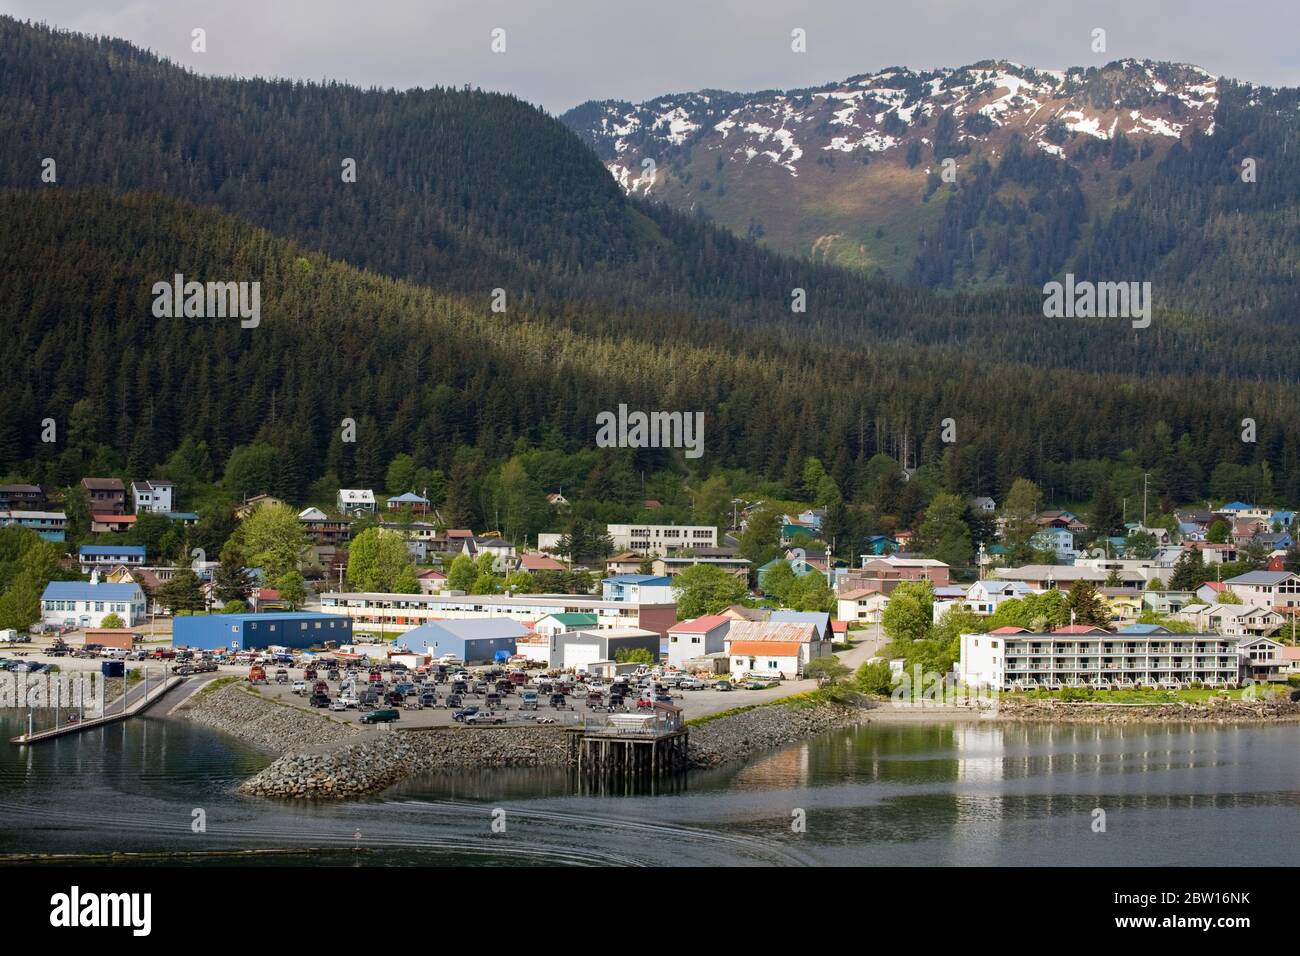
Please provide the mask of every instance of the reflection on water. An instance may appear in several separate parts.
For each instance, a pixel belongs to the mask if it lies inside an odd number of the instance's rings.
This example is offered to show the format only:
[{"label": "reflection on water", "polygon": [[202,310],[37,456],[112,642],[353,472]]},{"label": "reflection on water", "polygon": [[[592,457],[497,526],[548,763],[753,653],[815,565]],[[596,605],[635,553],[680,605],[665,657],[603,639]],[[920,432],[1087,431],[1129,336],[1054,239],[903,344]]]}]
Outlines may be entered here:
[{"label": "reflection on water", "polygon": [[[1228,727],[1051,726],[981,723],[947,725],[875,724],[832,732],[731,767],[689,775],[654,794],[607,796],[584,794],[565,770],[515,768],[431,773],[405,782],[375,798],[343,804],[305,804],[240,797],[237,783],[269,762],[267,757],[224,735],[181,721],[151,716],[34,747],[0,749],[0,852],[85,852],[95,850],[199,850],[278,847],[363,848],[368,853],[304,857],[329,866],[341,863],[794,865],[805,864],[1160,864],[1234,862],[1289,863],[1300,824],[1300,767],[1295,759],[1300,726]],[[0,712],[0,733],[18,732],[14,712]],[[1106,833],[1092,832],[1095,808],[1106,811]],[[193,832],[193,810],[206,812],[207,832]],[[791,828],[798,811],[807,817],[806,833]]]}]

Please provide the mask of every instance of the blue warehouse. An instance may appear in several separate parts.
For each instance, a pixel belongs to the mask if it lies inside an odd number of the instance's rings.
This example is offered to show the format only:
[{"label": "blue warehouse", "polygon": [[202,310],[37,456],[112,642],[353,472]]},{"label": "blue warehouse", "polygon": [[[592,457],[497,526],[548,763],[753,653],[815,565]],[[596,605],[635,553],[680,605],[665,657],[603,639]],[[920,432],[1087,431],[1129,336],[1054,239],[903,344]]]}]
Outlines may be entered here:
[{"label": "blue warehouse", "polygon": [[352,643],[352,622],[349,617],[324,613],[301,611],[302,612],[226,614],[179,616],[173,620],[173,646],[210,650],[226,649],[234,651],[263,649],[273,645],[299,649],[322,645],[327,641],[333,641],[338,645]]}]

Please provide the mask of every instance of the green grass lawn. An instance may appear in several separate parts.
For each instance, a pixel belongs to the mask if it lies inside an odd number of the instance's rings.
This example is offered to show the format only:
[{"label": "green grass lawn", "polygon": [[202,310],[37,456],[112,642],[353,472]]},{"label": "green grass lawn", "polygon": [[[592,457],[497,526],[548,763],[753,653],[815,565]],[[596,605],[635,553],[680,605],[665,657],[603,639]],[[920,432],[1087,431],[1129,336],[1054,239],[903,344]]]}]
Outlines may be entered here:
[{"label": "green grass lawn", "polygon": [[[1258,695],[1267,693],[1267,689],[1263,690],[1257,687],[1228,689],[1190,688],[1174,690],[1149,688],[1109,690],[1097,690],[1086,696],[1078,696],[1077,690],[1073,695],[1068,691],[1036,691],[1028,693],[1008,693],[1003,696],[1027,700],[1069,700],[1073,702],[1083,702],[1131,704],[1184,703],[1207,703],[1211,698],[1225,697],[1239,701],[1249,690]],[[1285,685],[1279,685],[1275,692],[1285,694],[1290,689]]]}]

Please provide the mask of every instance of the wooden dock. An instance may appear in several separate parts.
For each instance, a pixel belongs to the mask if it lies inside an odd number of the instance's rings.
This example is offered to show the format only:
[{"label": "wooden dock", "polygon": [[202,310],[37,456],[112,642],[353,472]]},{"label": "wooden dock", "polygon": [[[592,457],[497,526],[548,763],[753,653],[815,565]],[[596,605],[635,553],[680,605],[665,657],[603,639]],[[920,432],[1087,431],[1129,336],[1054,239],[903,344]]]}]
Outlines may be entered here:
[{"label": "wooden dock", "polygon": [[[115,702],[105,705],[106,714],[75,723],[62,725],[33,733],[29,735],[25,734],[10,738],[10,743],[21,745],[32,744],[59,737],[88,730],[124,720],[144,712],[172,689],[184,682],[185,678],[174,676],[167,678],[141,695],[135,702],[129,703],[122,709],[114,711],[114,707],[121,707],[123,698],[119,697]],[[127,690],[128,701],[132,690]]]},{"label": "wooden dock", "polygon": [[611,715],[603,722],[569,730],[569,762],[583,786],[594,785],[602,790],[613,788],[638,790],[653,786],[655,782],[678,774],[687,769],[689,734],[682,721],[680,709],[659,703],[653,711],[644,715]]}]

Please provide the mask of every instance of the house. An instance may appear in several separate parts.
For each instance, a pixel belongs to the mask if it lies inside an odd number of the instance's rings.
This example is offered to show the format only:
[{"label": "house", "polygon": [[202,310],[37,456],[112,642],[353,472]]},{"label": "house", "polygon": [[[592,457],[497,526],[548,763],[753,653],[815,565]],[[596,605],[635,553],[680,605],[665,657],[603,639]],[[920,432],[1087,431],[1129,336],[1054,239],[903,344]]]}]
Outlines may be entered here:
[{"label": "house", "polygon": [[447,575],[442,571],[435,569],[426,569],[415,572],[422,593],[429,594],[439,593],[447,588]]},{"label": "house", "polygon": [[1144,607],[1142,590],[1136,588],[1120,587],[1102,587],[1097,589],[1098,595],[1107,608],[1109,620],[1114,623],[1132,622],[1141,616]]},{"label": "house", "polygon": [[[482,554],[490,554],[493,558],[493,567],[496,572],[504,571],[512,565],[516,556],[516,546],[498,537],[476,536],[457,537],[461,544],[461,553],[476,561]],[[450,530],[447,535],[452,536]]]},{"label": "house", "polygon": [[86,477],[81,480],[81,489],[87,500],[88,510],[92,513],[120,515],[125,513],[125,487],[122,481],[116,478],[108,478]]},{"label": "house", "polygon": [[[1100,587],[1106,582],[1110,572],[1101,568],[1077,565],[1027,565],[1017,568],[995,568],[992,573],[995,579],[1006,581],[1021,581],[1033,589],[1039,591],[1055,589],[1059,586],[1068,587],[1081,580],[1089,581]],[[1145,578],[1138,570],[1115,570],[1123,584],[1141,586],[1145,585]]]},{"label": "house", "polygon": [[145,595],[138,584],[100,583],[95,575],[90,582],[70,581],[50,581],[42,595],[42,619],[46,624],[58,626],[101,627],[106,616],[116,613],[128,628],[142,623],[146,616]]},{"label": "house", "polygon": [[1220,581],[1207,581],[1200,585],[1194,593],[1196,602],[1207,605],[1218,603],[1221,594],[1228,590],[1227,584]]},{"label": "house", "polygon": [[946,563],[932,559],[905,557],[893,554],[880,558],[865,553],[861,558],[861,567],[841,574],[837,577],[836,587],[842,592],[864,589],[890,593],[897,584],[906,581],[928,581],[938,588],[950,585],[950,568]]},{"label": "house", "polygon": [[1248,572],[1229,579],[1223,582],[1229,590],[1240,598],[1244,604],[1258,604],[1270,607],[1295,607],[1300,605],[1300,577],[1288,571],[1261,571]]},{"label": "house", "polygon": [[1289,678],[1300,675],[1300,646],[1284,646],[1281,652],[1285,666],[1285,672]]},{"label": "house", "polygon": [[872,556],[883,556],[899,550],[900,546],[899,542],[896,538],[884,535],[873,535],[868,538],[866,542],[867,554],[862,555],[863,559]]},{"label": "house", "polygon": [[551,637],[551,666],[585,672],[589,666],[598,662],[619,661],[636,650],[645,651],[655,663],[659,662],[661,657],[661,634],[637,627],[623,627],[611,629],[590,629],[560,632]]},{"label": "house", "polygon": [[376,513],[376,500],[373,490],[367,489],[339,489],[336,498],[336,509],[342,514],[353,516]]},{"label": "house", "polygon": [[1144,608],[1162,616],[1166,616],[1176,613],[1185,606],[1197,600],[1196,592],[1186,591],[1158,590],[1157,591],[1147,590],[1142,593],[1142,601]]},{"label": "house", "polygon": [[9,511],[0,511],[0,527],[15,526],[30,528],[46,541],[61,542],[65,541],[67,519],[66,514],[62,512],[11,510]]},{"label": "house", "polygon": [[266,506],[283,506],[286,502],[269,494],[259,494],[246,499],[240,507],[236,509],[235,516],[242,521],[255,511]]},{"label": "house", "polygon": [[992,615],[1003,601],[1014,598],[1019,600],[1035,592],[1022,581],[979,580],[972,584],[965,594],[965,605],[972,613],[983,616]]},{"label": "house", "polygon": [[521,623],[505,617],[491,617],[477,620],[448,620],[432,621],[408,631],[393,641],[393,648],[436,658],[447,656],[456,658],[463,664],[486,664],[513,656],[517,650],[517,641],[528,633]]},{"label": "house", "polygon": [[17,484],[1,484],[0,489],[0,512],[21,511],[39,511],[44,507],[46,499],[43,488],[39,485]]},{"label": "house", "polygon": [[767,622],[732,621],[726,636],[724,650],[729,660],[731,673],[739,677],[752,676],[776,676],[791,679],[801,676],[809,661],[832,654],[830,639],[820,639],[815,623],[805,621]]},{"label": "house", "polygon": [[603,579],[602,584],[602,598],[607,601],[668,604],[676,602],[676,596],[672,588],[671,578],[652,575],[630,574]]},{"label": "house", "polygon": [[566,499],[561,492],[547,494],[546,499],[549,504],[554,507],[560,507],[567,506],[570,502]]},{"label": "house", "polygon": [[732,605],[720,611],[720,615],[734,621],[766,622],[772,610],[766,608],[749,608],[742,605]]},{"label": "house", "polygon": [[191,527],[198,524],[199,516],[197,512],[178,512],[173,511],[163,513],[169,520]]},{"label": "house", "polygon": [[1172,615],[1173,619],[1193,624],[1199,630],[1244,638],[1266,636],[1274,633],[1282,627],[1284,620],[1282,615],[1264,606],[1239,604],[1215,604],[1211,605],[1194,604],[1185,606],[1178,614]]},{"label": "house", "polygon": [[976,496],[970,500],[969,505],[970,510],[976,514],[993,515],[996,511],[996,505],[993,498],[985,496]]},{"label": "house", "polygon": [[147,513],[167,513],[173,510],[174,481],[159,479],[153,479],[146,481],[132,481],[131,488],[133,510],[136,514]]},{"label": "house", "polygon": [[865,588],[860,588],[840,594],[837,598],[837,618],[843,621],[872,624],[880,624],[882,611],[888,604],[889,596],[880,591],[875,591]]},{"label": "house", "polygon": [[263,650],[273,645],[296,649],[322,647],[327,640],[339,646],[352,643],[352,622],[340,616],[307,611],[223,614],[180,616],[173,620],[173,644],[178,647],[208,650]]},{"label": "house", "polygon": [[721,615],[707,615],[681,622],[670,628],[668,632],[668,665],[685,669],[687,661],[710,654],[724,652],[726,638],[733,620]]},{"label": "house", "polygon": [[716,526],[691,526],[636,524],[608,524],[607,531],[616,552],[631,551],[644,555],[662,556],[674,551],[701,547],[714,548],[718,546]]},{"label": "house", "polygon": [[92,513],[90,517],[90,531],[95,534],[124,533],[130,531],[134,526],[138,516],[132,515],[101,513]]},{"label": "house", "polygon": [[1215,634],[1169,634],[1164,628],[1148,625],[1137,625],[1116,633],[1088,626],[1063,628],[1051,633],[1030,633],[1020,628],[999,629],[988,634],[961,634],[958,673],[963,684],[972,687],[989,687],[1009,691],[1087,687],[1102,689],[1141,687],[1236,686],[1241,676],[1236,637]]},{"label": "house", "polygon": [[351,520],[344,518],[332,518],[319,508],[309,507],[298,513],[298,519],[312,544],[324,547],[336,548],[346,543],[350,538]]},{"label": "house", "polygon": [[1284,654],[1286,648],[1281,642],[1267,637],[1256,637],[1241,641],[1238,648],[1241,659],[1242,672],[1245,679],[1260,682],[1286,681],[1289,666]]},{"label": "house", "polygon": [[809,574],[821,573],[808,559],[800,557],[786,559],[782,558],[776,558],[761,566],[756,573],[758,589],[762,591],[765,587],[764,583],[768,573],[777,566],[783,564],[788,565],[797,577],[802,577]]},{"label": "house", "polygon": [[408,508],[413,514],[428,514],[432,506],[428,499],[413,492],[408,492],[397,496],[388,498],[385,508],[389,511],[400,511]]},{"label": "house", "polygon": [[830,626],[830,614],[826,612],[808,612],[789,610],[774,610],[767,620],[771,624],[794,623],[805,623],[812,624],[817,630],[817,640],[829,642],[832,638],[832,634]]},{"label": "house", "polygon": [[608,576],[617,576],[623,574],[639,573],[644,557],[634,552],[624,551],[606,560],[606,571]]},{"label": "house", "polygon": [[573,631],[594,629],[598,627],[598,619],[596,614],[574,612],[559,612],[546,615],[535,623],[533,630],[538,634],[550,638],[557,634]]},{"label": "house", "polygon": [[1075,554],[1074,541],[1074,533],[1066,527],[1060,526],[1050,526],[1040,530],[1031,537],[1030,542],[1033,547],[1041,551],[1051,551],[1060,559],[1072,558]]},{"label": "house", "polygon": [[565,565],[551,556],[533,552],[529,552],[517,556],[514,570],[535,573],[546,571],[563,572],[565,569]]},{"label": "house", "polygon": [[141,567],[145,564],[146,550],[144,546],[124,545],[114,545],[102,546],[82,545],[79,550],[79,561],[82,573],[88,574],[97,569],[102,570],[124,566],[128,568]]}]

